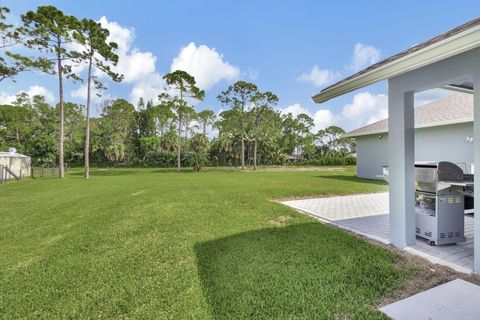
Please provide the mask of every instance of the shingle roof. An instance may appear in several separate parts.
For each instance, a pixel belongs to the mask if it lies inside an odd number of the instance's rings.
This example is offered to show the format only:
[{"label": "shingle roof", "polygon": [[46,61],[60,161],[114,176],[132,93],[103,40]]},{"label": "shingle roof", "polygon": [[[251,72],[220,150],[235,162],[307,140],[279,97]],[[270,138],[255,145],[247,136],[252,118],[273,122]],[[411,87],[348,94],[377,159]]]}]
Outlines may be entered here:
[{"label": "shingle roof", "polygon": [[349,80],[357,77],[370,71],[392,62],[400,59],[406,56],[422,49],[430,46],[436,43],[451,37],[457,34],[474,27],[480,25],[480,17],[478,17],[461,25],[421,43],[411,47],[399,53],[389,57],[366,68],[329,86],[320,91],[323,92],[329,90],[329,89]]},{"label": "shingle roof", "polygon": [[[416,128],[437,126],[451,124],[469,122],[473,122],[473,95],[465,93],[457,93],[452,95],[415,108],[415,126]],[[384,133],[388,132],[388,118],[380,121],[373,123],[346,133],[343,137],[355,137],[373,134]]]}]

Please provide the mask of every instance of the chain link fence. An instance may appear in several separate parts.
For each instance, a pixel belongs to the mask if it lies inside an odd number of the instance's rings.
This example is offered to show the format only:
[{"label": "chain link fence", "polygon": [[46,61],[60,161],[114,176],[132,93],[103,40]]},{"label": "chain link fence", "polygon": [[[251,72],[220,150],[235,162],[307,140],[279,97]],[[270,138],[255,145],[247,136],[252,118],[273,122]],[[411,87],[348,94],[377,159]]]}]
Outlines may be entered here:
[{"label": "chain link fence", "polygon": [[[42,166],[38,167],[32,167],[32,178],[48,176],[58,176],[59,172],[59,168],[58,166],[54,167],[45,166]],[[65,168],[65,172],[68,172],[68,168],[67,165]]]}]

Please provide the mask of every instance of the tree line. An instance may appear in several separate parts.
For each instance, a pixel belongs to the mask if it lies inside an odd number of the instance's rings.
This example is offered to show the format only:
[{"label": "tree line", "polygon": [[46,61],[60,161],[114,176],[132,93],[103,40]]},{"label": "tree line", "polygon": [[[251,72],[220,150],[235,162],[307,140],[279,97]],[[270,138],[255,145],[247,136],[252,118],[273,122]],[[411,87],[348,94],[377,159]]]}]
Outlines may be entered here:
[{"label": "tree line", "polygon": [[[95,165],[176,166],[179,171],[182,166],[191,166],[197,172],[205,165],[226,166],[252,166],[255,170],[259,164],[284,164],[288,162],[307,164],[350,164],[355,161],[351,154],[354,148],[353,141],[342,138],[343,130],[335,125],[313,134],[314,120],[306,114],[286,115],[277,110],[278,98],[273,92],[260,90],[254,83],[238,81],[221,92],[216,98],[225,110],[217,115],[211,110],[195,111],[195,102],[204,100],[205,92],[197,87],[194,77],[181,69],[164,75],[166,86],[154,101],[139,100],[136,107],[124,99],[102,101],[100,115],[90,117],[92,85],[97,91],[107,89],[98,76],[99,71],[115,82],[122,82],[123,76],[114,72],[113,67],[118,63],[117,44],[108,41],[109,31],[92,19],[80,19],[65,14],[53,6],[39,6],[36,11],[30,11],[22,15],[22,26],[14,26],[6,23],[7,8],[0,6],[0,48],[5,52],[0,58],[0,80],[13,79],[23,71],[36,71],[52,75],[57,78],[59,102],[54,106],[49,105],[43,96],[30,97],[24,92],[18,94],[12,105],[0,106],[0,148],[14,147],[31,157],[34,165],[59,165],[59,177],[64,177],[64,163],[71,165],[83,165],[85,177],[89,177],[90,162]],[[63,91],[64,81],[87,82],[86,106],[65,101]],[[34,53],[30,56],[9,51],[21,46]],[[82,63],[86,68],[86,78],[82,79],[74,70]]]}]

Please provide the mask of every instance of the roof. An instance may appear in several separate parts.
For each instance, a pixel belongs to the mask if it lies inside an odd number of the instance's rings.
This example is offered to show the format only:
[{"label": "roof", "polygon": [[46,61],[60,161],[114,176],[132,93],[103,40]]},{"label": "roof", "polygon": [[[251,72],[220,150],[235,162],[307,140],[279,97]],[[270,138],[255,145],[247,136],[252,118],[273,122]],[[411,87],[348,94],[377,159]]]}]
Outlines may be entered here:
[{"label": "roof", "polygon": [[[452,95],[415,108],[415,128],[429,127],[469,122],[472,122],[474,109],[473,100],[473,94],[457,93]],[[355,137],[388,132],[388,119],[385,119],[359,128],[346,133],[343,137]]]},{"label": "roof", "polygon": [[0,157],[14,157],[29,158],[28,156],[17,153],[10,152],[6,152],[0,151]]},{"label": "roof", "polygon": [[332,98],[352,91],[370,84],[396,76],[432,63],[470,50],[480,46],[480,17],[452,29],[446,32],[407,49],[370,66],[321,90],[321,92],[311,98],[316,102],[321,103],[327,101]]}]

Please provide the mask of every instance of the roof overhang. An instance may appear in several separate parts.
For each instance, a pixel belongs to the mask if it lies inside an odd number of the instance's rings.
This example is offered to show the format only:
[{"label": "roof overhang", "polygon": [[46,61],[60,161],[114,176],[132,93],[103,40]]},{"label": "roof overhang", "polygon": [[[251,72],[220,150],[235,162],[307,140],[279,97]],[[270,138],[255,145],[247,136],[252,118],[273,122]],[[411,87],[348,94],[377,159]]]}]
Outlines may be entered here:
[{"label": "roof overhang", "polygon": [[[427,124],[416,125],[414,129],[419,129],[437,127],[451,125],[463,124],[468,123],[473,123],[473,119],[469,118],[464,118],[466,119],[461,119],[441,121],[433,123]],[[344,138],[354,138],[373,135],[384,134],[388,134],[388,130],[384,129],[380,130],[374,130],[364,133],[362,133],[348,132],[341,136]]]},{"label": "roof overhang", "polygon": [[358,74],[345,79],[323,90],[318,94],[312,97],[313,101],[317,103],[322,103],[339,96],[374,83],[397,76],[433,63],[471,50],[480,46],[480,25],[473,27],[427,46],[384,64],[370,70],[366,69],[365,72],[359,72]]}]

